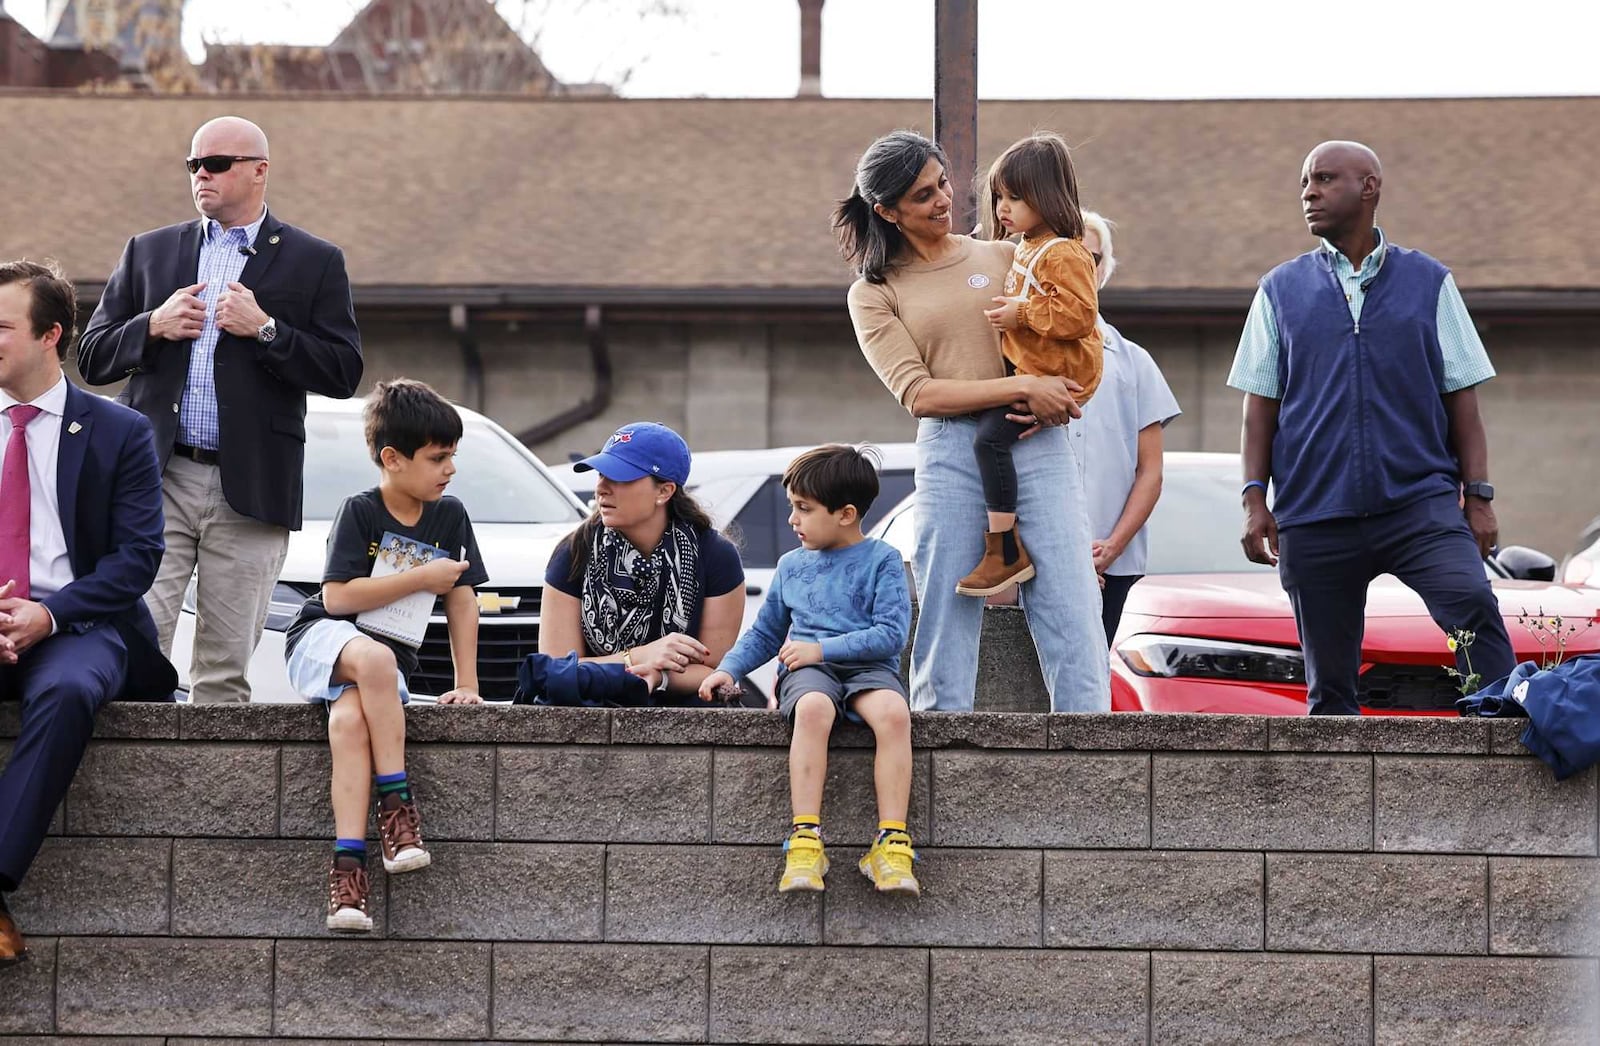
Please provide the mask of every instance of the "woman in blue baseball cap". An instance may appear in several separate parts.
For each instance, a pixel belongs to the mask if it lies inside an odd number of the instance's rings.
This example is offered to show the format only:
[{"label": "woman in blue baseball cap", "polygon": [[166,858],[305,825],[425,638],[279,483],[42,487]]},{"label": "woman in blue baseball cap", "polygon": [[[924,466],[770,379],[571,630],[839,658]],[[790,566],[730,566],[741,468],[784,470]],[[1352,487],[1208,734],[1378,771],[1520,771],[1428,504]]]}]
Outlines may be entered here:
[{"label": "woman in blue baseball cap", "polygon": [[541,610],[539,652],[558,658],[574,651],[585,661],[620,662],[666,696],[693,701],[702,679],[712,671],[737,639],[745,605],[744,576],[737,548],[713,527],[709,516],[685,489],[692,461],[688,446],[674,430],[658,423],[638,422],[619,427],[599,452],[577,463],[574,470],[598,472],[593,514],[557,547],[547,567]]}]

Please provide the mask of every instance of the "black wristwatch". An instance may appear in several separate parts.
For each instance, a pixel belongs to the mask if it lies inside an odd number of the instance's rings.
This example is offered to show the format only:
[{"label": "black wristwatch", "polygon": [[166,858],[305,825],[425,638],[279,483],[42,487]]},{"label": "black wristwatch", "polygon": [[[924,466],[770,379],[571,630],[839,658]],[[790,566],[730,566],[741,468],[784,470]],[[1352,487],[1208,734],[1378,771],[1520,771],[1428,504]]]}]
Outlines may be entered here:
[{"label": "black wristwatch", "polygon": [[1464,496],[1475,497],[1488,502],[1493,502],[1495,495],[1494,487],[1486,481],[1478,481],[1465,484],[1464,489]]}]

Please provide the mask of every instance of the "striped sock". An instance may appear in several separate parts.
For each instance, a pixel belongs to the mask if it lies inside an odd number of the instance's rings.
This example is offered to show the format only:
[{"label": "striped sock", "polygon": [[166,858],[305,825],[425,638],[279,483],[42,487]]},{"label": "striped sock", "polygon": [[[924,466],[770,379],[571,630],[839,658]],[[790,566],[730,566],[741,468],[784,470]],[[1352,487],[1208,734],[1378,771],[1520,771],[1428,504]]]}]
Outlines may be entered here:
[{"label": "striped sock", "polygon": [[396,773],[376,776],[375,780],[380,801],[392,794],[397,794],[402,802],[410,802],[411,794],[406,771],[402,770]]},{"label": "striped sock", "polygon": [[878,833],[875,838],[874,845],[881,844],[890,833],[900,833],[909,835],[906,822],[898,821],[880,820]]},{"label": "striped sock", "polygon": [[808,832],[814,834],[820,839],[821,835],[821,824],[819,815],[798,815],[793,818],[791,836],[801,832]]},{"label": "striped sock", "polygon": [[334,855],[336,863],[353,861],[364,867],[366,858],[366,845],[364,840],[358,839],[336,838],[335,843]]}]

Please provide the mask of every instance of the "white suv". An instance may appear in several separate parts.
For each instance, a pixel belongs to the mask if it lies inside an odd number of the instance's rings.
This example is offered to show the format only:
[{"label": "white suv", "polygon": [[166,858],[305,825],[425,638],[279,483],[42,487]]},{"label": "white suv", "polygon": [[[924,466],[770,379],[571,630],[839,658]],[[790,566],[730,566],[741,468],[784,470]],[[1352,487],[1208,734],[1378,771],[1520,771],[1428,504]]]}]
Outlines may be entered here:
[{"label": "white suv", "polygon": [[[460,407],[464,429],[449,493],[462,501],[471,520],[490,581],[478,589],[480,691],[486,700],[511,700],[518,666],[526,654],[536,652],[543,576],[554,545],[584,519],[583,506],[528,449],[488,417]],[[306,597],[320,588],[327,538],[333,516],[344,497],[378,485],[379,473],[368,454],[363,433],[362,399],[335,400],[312,396],[307,401],[303,528],[291,534],[287,557],[269,609],[265,630],[248,666],[253,702],[293,702],[301,699],[289,686],[284,661],[284,634]],[[415,697],[444,693],[453,686],[453,670],[442,608],[436,607],[411,682]],[[188,690],[195,621],[194,584],[191,580],[174,637],[173,657],[184,692]]]}]

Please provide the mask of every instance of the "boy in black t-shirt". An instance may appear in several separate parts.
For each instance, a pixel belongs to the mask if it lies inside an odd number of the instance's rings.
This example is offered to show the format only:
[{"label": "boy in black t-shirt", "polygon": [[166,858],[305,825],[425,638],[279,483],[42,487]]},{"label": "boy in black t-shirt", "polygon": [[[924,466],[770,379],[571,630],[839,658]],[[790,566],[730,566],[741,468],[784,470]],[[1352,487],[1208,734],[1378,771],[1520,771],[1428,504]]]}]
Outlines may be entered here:
[{"label": "boy in black t-shirt", "polygon": [[[379,623],[360,616],[422,593],[442,596],[455,671],[455,688],[438,698],[439,703],[482,703],[477,691],[478,608],[472,587],[487,581],[465,507],[443,492],[455,470],[453,460],[463,429],[458,411],[423,382],[401,379],[376,385],[364,409],[366,442],[382,474],[378,487],[345,498],[330,527],[322,589],[306,600],[286,637],[289,680],[306,700],[327,704],[332,758],[332,801],[336,831],[326,924],[334,932],[370,931],[365,846],[367,807],[374,779],[378,793],[376,812],[385,869],[392,874],[425,868],[431,859],[422,842],[419,813],[406,776],[404,704],[408,702],[407,677],[419,664],[415,647],[375,630]],[[433,599],[425,597],[413,616],[431,616]]]}]

